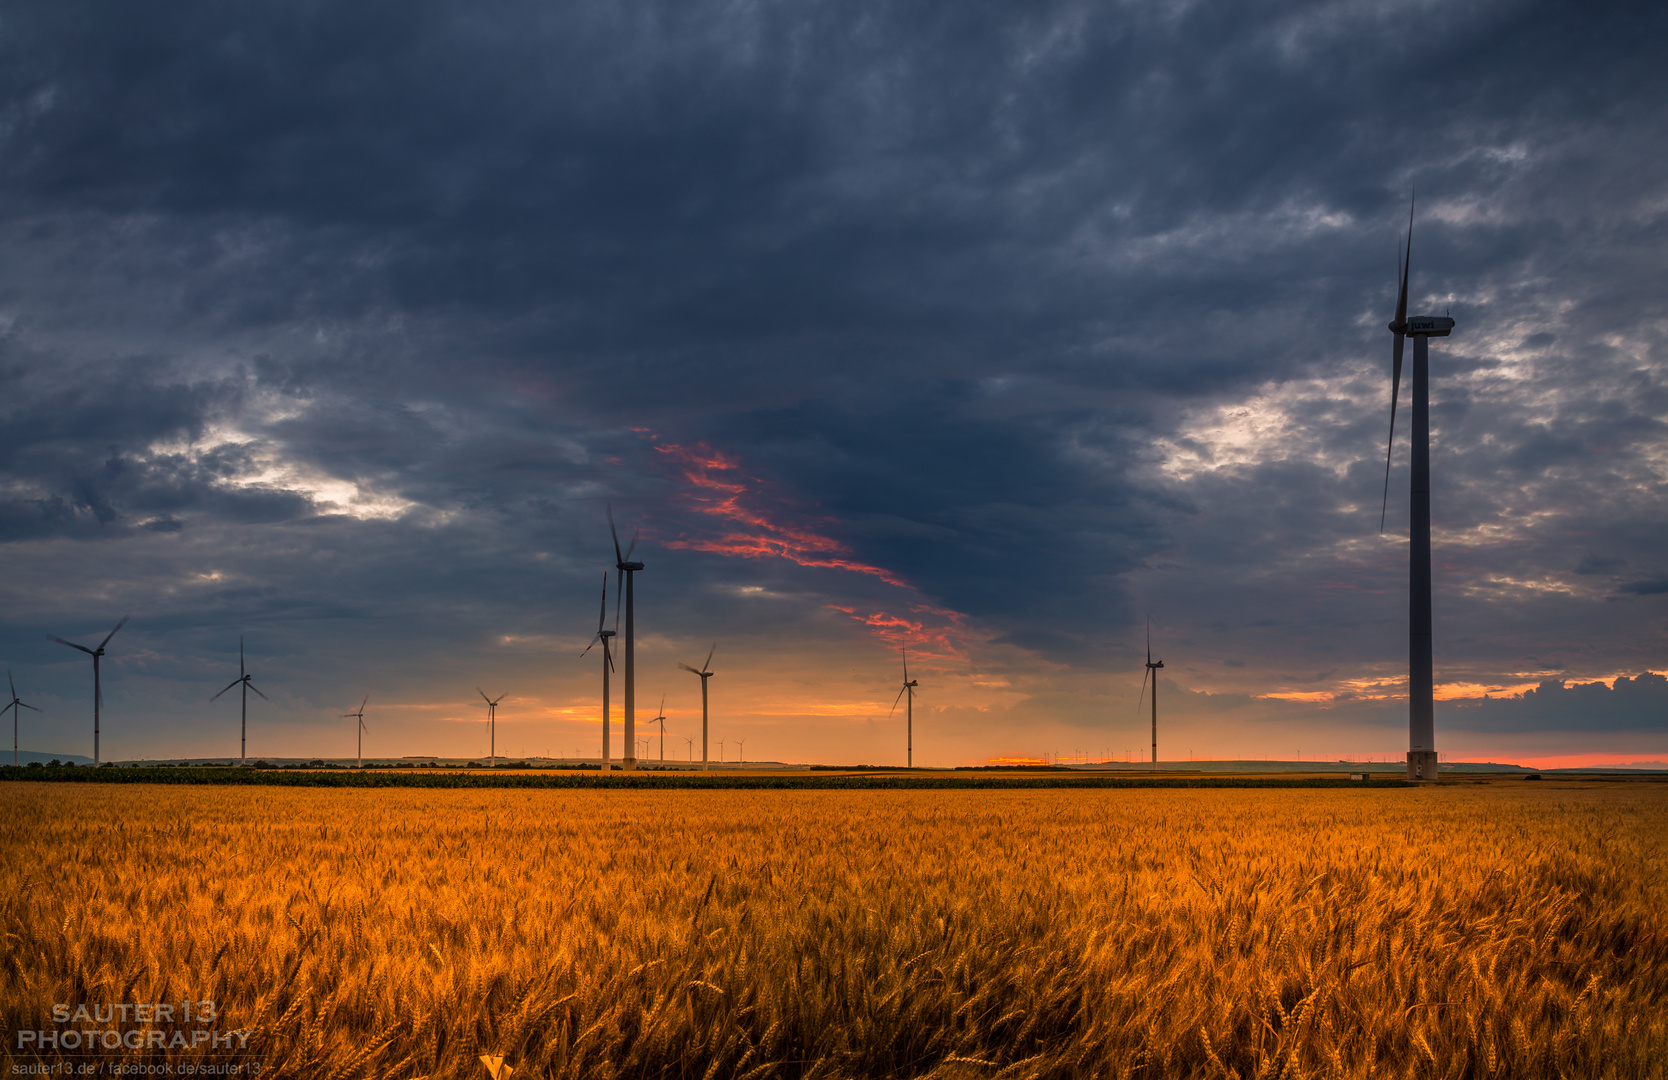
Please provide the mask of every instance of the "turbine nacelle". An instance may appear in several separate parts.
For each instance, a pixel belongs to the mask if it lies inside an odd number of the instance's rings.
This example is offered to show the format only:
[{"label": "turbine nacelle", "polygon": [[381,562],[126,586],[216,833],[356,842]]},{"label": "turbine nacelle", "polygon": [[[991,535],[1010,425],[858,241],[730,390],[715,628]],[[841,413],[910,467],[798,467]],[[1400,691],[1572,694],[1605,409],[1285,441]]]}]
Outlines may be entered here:
[{"label": "turbine nacelle", "polygon": [[1416,316],[1406,319],[1404,333],[1410,336],[1423,336],[1427,337],[1448,336],[1455,326],[1455,320],[1445,316]]}]

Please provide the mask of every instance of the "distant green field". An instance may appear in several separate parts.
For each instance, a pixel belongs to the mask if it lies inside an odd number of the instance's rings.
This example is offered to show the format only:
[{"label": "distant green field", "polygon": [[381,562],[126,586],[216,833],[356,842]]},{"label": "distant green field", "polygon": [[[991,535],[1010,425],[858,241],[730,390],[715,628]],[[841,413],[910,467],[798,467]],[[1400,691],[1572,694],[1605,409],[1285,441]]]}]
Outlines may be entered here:
[{"label": "distant green field", "polygon": [[1404,780],[1379,774],[1357,782],[1343,776],[1193,775],[1160,773],[1152,776],[1060,774],[1021,775],[951,773],[668,772],[608,773],[547,770],[516,771],[480,769],[277,769],[151,766],[127,767],[0,767],[0,781],[191,785],[258,785],[299,787],[600,789],[882,789],[1149,788],[1379,788],[1411,786]]}]

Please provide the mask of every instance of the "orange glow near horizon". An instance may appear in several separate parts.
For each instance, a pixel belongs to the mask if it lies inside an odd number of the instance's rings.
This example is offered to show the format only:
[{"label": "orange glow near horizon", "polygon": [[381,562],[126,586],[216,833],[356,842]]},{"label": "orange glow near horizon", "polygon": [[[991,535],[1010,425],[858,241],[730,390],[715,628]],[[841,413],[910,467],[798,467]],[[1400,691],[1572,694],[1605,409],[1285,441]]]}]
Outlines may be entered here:
[{"label": "orange glow near horizon", "polygon": [[1500,764],[1509,764],[1534,769],[1626,767],[1633,765],[1648,767],[1655,763],[1660,767],[1662,755],[1652,759],[1647,755],[1631,754],[1624,752],[1588,752],[1576,754],[1552,755],[1494,755],[1476,754],[1456,755],[1457,760],[1482,760]]}]

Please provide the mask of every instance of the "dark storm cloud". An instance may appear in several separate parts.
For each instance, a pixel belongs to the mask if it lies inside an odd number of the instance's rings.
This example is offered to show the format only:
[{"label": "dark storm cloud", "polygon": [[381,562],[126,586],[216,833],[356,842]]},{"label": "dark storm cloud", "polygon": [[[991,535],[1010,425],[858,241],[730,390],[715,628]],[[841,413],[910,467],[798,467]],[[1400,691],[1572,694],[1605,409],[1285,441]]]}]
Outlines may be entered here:
[{"label": "dark storm cloud", "polygon": [[[253,585],[219,594],[226,610],[333,612],[429,606],[484,634],[541,574],[540,601],[558,607],[588,595],[600,505],[609,498],[666,538],[680,533],[679,484],[642,433],[731,453],[852,551],[1016,642],[1082,663],[1156,607],[1180,645],[1235,656],[1235,678],[1359,668],[1398,654],[1405,463],[1389,541],[1376,540],[1393,249],[1413,181],[1424,206],[1415,245],[1415,304],[1454,310],[1461,332],[1435,347],[1438,525],[1449,533],[1439,614],[1455,668],[1604,675],[1658,665],[1668,399],[1661,358],[1667,13],[1644,3],[1589,11],[1556,4],[747,5],[125,4],[103,12],[14,3],[0,22],[0,536],[11,542],[140,538],[108,564],[114,582],[236,550]],[[665,555],[692,586],[667,604],[693,612],[699,590],[792,569],[692,557]]]},{"label": "dark storm cloud", "polygon": [[1600,682],[1567,685],[1563,680],[1549,680],[1524,693],[1505,697],[1491,697],[1456,710],[1453,721],[1457,727],[1474,731],[1527,731],[1574,728],[1593,732],[1643,730],[1658,732],[1668,730],[1668,677],[1648,672],[1633,678],[1619,677],[1611,684]]}]

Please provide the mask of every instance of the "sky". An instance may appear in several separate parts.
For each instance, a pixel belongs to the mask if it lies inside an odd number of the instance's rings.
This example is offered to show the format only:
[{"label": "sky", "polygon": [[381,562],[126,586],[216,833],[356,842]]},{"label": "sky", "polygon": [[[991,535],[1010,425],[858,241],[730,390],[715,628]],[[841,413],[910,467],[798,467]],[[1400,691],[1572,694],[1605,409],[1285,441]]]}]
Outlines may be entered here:
[{"label": "sky", "polygon": [[[240,634],[261,698],[249,698],[250,756],[352,756],[352,709],[366,696],[367,755],[487,755],[484,691],[497,698],[499,755],[599,754],[601,658],[587,648],[612,555],[607,508],[636,547],[638,717],[665,716],[667,758],[700,757],[700,660],[712,649],[711,759],[893,764],[955,765],[1006,759],[1146,756],[1146,634],[1158,672],[1160,758],[1388,758],[1406,753],[1408,410],[1400,413],[1382,533],[1396,257],[1416,190],[1409,311],[1453,315],[1456,331],[1431,345],[1437,742],[1445,758],[1550,764],[1668,759],[1668,7],[1645,3],[717,3],[132,2],[107,9],[15,0],[0,15],[0,660],[16,679],[24,750],[91,754],[91,663],[47,635],[94,645],[126,614],[102,668],[104,758],[236,755],[239,703],[208,698],[237,675]],[[904,649],[918,687],[908,733],[900,693]]]}]

